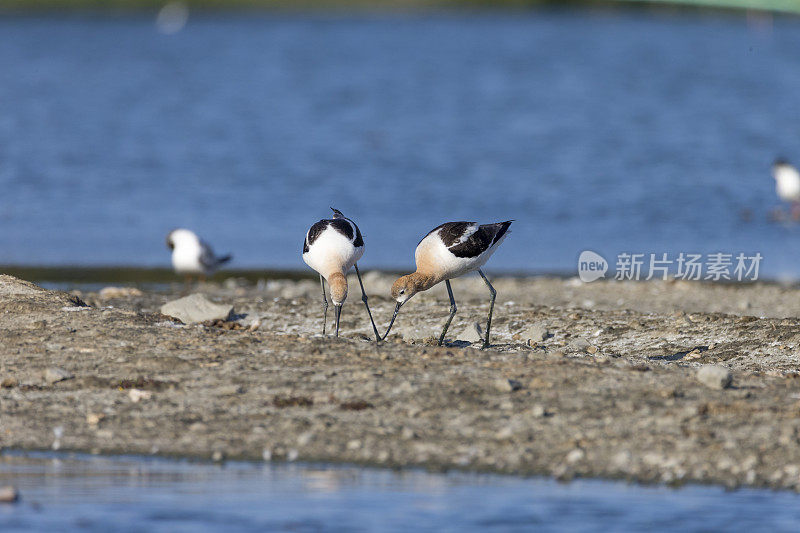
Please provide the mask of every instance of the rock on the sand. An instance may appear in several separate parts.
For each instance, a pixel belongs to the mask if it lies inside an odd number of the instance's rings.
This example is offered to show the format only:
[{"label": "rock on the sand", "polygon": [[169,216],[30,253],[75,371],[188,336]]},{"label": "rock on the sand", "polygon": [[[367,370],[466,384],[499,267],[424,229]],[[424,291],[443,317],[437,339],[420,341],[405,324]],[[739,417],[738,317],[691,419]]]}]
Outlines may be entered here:
[{"label": "rock on the sand", "polygon": [[457,337],[458,340],[466,341],[472,343],[478,343],[483,342],[483,334],[482,329],[479,323],[474,322],[467,325],[467,326]]},{"label": "rock on the sand", "polygon": [[192,294],[192,295],[168,302],[161,307],[160,312],[165,315],[181,320],[184,324],[204,322],[211,320],[227,320],[233,310],[233,306],[225,304],[217,304],[208,300],[206,297],[200,294]]},{"label": "rock on the sand", "polygon": [[70,379],[74,376],[71,373],[61,368],[55,367],[50,367],[45,370],[44,374],[44,378],[47,383],[51,385],[58,382]]},{"label": "rock on the sand", "polygon": [[152,392],[147,390],[135,389],[129,389],[129,393],[128,395],[130,399],[133,403],[137,403],[143,400],[149,400],[152,396]]},{"label": "rock on the sand", "polygon": [[530,326],[521,333],[522,339],[528,342],[540,342],[544,340],[548,337],[549,333],[547,329],[543,326],[534,324]]},{"label": "rock on the sand", "polygon": [[732,383],[732,375],[728,369],[719,365],[707,365],[702,367],[698,370],[696,375],[698,380],[705,385],[711,388],[718,389],[724,389],[729,387]]},{"label": "rock on the sand", "polygon": [[523,384],[519,381],[514,379],[503,378],[499,378],[494,381],[495,388],[500,392],[513,392],[519,390],[523,388]]},{"label": "rock on the sand", "polygon": [[585,351],[591,346],[590,342],[583,338],[577,338],[571,342],[569,346],[572,350],[579,351]]}]

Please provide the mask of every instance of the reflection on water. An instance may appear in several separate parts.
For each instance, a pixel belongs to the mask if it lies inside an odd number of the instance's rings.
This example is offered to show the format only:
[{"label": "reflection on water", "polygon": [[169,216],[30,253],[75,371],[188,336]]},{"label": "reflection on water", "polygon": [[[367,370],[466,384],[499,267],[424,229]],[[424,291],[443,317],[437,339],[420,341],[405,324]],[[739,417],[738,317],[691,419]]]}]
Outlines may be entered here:
[{"label": "reflection on water", "polygon": [[[299,254],[305,230],[335,206],[358,222],[367,242],[362,267],[410,267],[416,242],[444,220],[516,220],[512,234],[490,263],[492,269],[573,271],[580,250],[590,249],[612,258],[619,252],[762,252],[765,275],[800,274],[799,227],[769,223],[766,215],[777,202],[769,167],[777,154],[800,162],[797,128],[800,20],[778,19],[768,26],[748,24],[746,17],[562,10],[493,15],[363,16],[193,15],[180,32],[160,34],[150,17],[0,18],[0,227],[0,264],[169,264],[163,238],[171,227],[193,227],[218,249],[233,252],[236,267],[303,267]],[[169,20],[183,20],[173,8]]]},{"label": "reflection on water", "polygon": [[5,532],[21,530],[98,531],[230,531],[523,531],[592,531],[656,529],[660,531],[745,531],[755,528],[772,531],[795,531],[800,517],[799,497],[793,493],[747,490],[728,492],[718,488],[690,487],[674,490],[661,487],[641,487],[618,482],[584,481],[562,484],[549,480],[470,474],[431,474],[417,471],[399,472],[350,467],[232,463],[220,465],[127,457],[115,458],[67,455],[7,453],[0,457],[0,485],[13,484],[23,493],[21,504],[0,506],[0,529]]}]

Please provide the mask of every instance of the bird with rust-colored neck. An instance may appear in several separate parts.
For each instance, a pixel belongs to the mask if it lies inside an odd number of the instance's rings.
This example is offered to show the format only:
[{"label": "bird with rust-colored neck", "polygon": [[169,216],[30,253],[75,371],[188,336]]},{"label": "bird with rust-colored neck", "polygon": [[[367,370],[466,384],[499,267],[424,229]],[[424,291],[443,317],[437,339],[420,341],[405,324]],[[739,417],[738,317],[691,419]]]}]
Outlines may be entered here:
[{"label": "bird with rust-colored neck", "polygon": [[491,224],[479,225],[473,222],[449,222],[439,226],[427,234],[419,243],[415,252],[416,271],[397,279],[391,289],[391,296],[397,302],[392,319],[383,338],[388,335],[402,305],[417,293],[429,289],[441,281],[445,281],[451,305],[449,318],[446,322],[439,338],[438,345],[442,345],[457,308],[449,280],[477,270],[489,289],[490,293],[490,305],[483,347],[489,347],[491,322],[496,292],[481,269],[497,248],[510,232],[509,228],[513,220]]},{"label": "bird with rust-colored neck", "polygon": [[341,311],[348,292],[348,284],[345,276],[348,270],[354,267],[361,287],[362,299],[370,319],[377,341],[381,340],[370,311],[357,263],[364,253],[364,241],[357,225],[335,208],[331,208],[334,213],[333,218],[321,220],[311,226],[307,233],[304,241],[302,257],[306,264],[319,273],[323,299],[323,336],[326,330],[328,302],[325,287],[326,279],[330,287],[330,297],[335,309],[336,336],[338,337]]}]

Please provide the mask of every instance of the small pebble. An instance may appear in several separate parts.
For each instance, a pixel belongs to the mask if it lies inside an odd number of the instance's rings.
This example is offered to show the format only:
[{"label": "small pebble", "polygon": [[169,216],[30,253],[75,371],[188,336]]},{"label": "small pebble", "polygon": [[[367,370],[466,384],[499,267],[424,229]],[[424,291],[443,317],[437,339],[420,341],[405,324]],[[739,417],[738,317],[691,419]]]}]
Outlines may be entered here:
[{"label": "small pebble", "polygon": [[121,298],[127,297],[142,296],[142,291],[133,287],[106,287],[100,290],[98,294],[100,298],[104,299]]},{"label": "small pebble", "polygon": [[572,350],[579,351],[587,351],[591,347],[591,343],[585,339],[579,338],[572,341],[569,346]]},{"label": "small pebble", "polygon": [[417,437],[416,433],[410,428],[408,427],[403,427],[401,431],[401,438],[405,440],[411,440]]},{"label": "small pebble", "polygon": [[97,426],[102,419],[105,418],[105,415],[101,413],[89,413],[86,417],[86,423],[92,426]]},{"label": "small pebble", "polygon": [[696,376],[699,381],[710,388],[717,389],[725,389],[731,386],[732,382],[732,375],[728,369],[719,365],[707,365],[700,368],[697,372]]},{"label": "small pebble", "polygon": [[204,296],[200,294],[192,294],[192,295],[168,302],[160,308],[160,312],[165,315],[181,320],[184,324],[197,323],[213,320],[218,320],[227,321],[233,310],[233,306],[229,304],[218,304],[210,301]]},{"label": "small pebble", "polygon": [[513,435],[513,431],[511,427],[507,426],[499,430],[496,434],[496,438],[499,440],[506,440],[510,439]]},{"label": "small pebble", "polygon": [[569,452],[566,457],[566,461],[568,464],[572,464],[576,463],[580,461],[585,457],[585,453],[582,449],[576,448]]},{"label": "small pebble", "polygon": [[530,344],[531,343],[537,343],[545,340],[549,335],[548,330],[544,327],[540,325],[532,325],[521,333],[521,338]]},{"label": "small pebble", "polygon": [[521,382],[513,379],[499,378],[494,382],[496,389],[500,392],[511,392],[516,391],[524,387]]},{"label": "small pebble", "polygon": [[693,349],[693,350],[686,354],[683,359],[686,361],[688,361],[702,358],[702,351],[698,349]]},{"label": "small pebble", "polygon": [[531,413],[534,417],[539,418],[541,418],[547,416],[547,412],[545,408],[545,407],[540,404],[535,404],[531,409]]},{"label": "small pebble", "polygon": [[153,392],[139,389],[130,389],[128,395],[131,401],[137,403],[142,400],[147,400],[152,397],[152,393]]},{"label": "small pebble", "polygon": [[467,325],[467,326],[457,337],[458,340],[466,341],[474,344],[483,342],[483,336],[482,329],[479,323],[475,322]]},{"label": "small pebble", "polygon": [[297,445],[301,447],[307,446],[314,438],[314,432],[306,432],[298,436],[297,441]]},{"label": "small pebble", "polygon": [[51,385],[55,383],[73,378],[73,375],[69,372],[61,368],[56,367],[52,367],[45,370],[44,374],[44,378],[47,383]]}]

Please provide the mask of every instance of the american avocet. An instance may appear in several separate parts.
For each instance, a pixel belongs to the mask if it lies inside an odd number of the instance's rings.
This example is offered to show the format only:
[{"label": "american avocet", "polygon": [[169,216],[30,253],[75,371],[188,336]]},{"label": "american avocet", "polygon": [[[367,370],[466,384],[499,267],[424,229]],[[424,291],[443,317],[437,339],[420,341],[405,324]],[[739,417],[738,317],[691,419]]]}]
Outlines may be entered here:
[{"label": "american avocet", "polygon": [[211,275],[223,264],[231,259],[231,255],[217,257],[209,245],[198,237],[195,233],[187,229],[175,229],[168,234],[166,241],[167,245],[172,251],[172,262],[173,268],[177,274],[185,275],[188,284],[191,275],[196,275],[199,279]]},{"label": "american avocet", "polygon": [[456,304],[449,280],[477,270],[490,290],[490,305],[483,347],[488,347],[493,309],[496,296],[496,291],[482,271],[481,268],[509,233],[508,229],[513,221],[482,225],[472,222],[449,222],[439,226],[427,234],[419,243],[415,252],[416,272],[401,277],[392,285],[391,294],[397,303],[392,319],[383,338],[387,336],[402,305],[418,292],[426,290],[440,282],[445,281],[451,305],[449,317],[441,333],[438,344],[442,346],[447,331],[457,310]]},{"label": "american avocet", "polygon": [[773,163],[772,169],[772,173],[776,183],[776,192],[780,199],[791,204],[791,215],[796,221],[800,216],[800,172],[786,160],[779,158]]},{"label": "american avocet", "polygon": [[328,304],[325,289],[325,279],[329,283],[331,300],[335,307],[336,334],[338,338],[340,317],[342,306],[347,296],[348,285],[345,275],[351,267],[355,267],[362,293],[362,300],[368,313],[377,341],[380,337],[370,311],[357,263],[364,253],[364,242],[360,231],[356,224],[335,208],[331,208],[334,213],[333,218],[321,220],[310,227],[305,238],[302,257],[306,264],[319,273],[323,299],[323,336],[326,329]]}]

